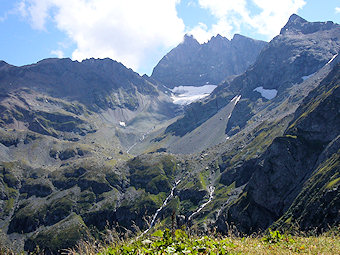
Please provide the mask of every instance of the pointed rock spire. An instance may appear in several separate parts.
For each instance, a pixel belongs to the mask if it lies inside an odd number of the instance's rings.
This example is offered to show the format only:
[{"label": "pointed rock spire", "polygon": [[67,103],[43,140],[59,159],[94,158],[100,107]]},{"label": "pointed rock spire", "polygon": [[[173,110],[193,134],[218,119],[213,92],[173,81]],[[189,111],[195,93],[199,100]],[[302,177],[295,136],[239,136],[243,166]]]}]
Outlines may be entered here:
[{"label": "pointed rock spire", "polygon": [[199,45],[199,42],[195,39],[193,35],[189,34],[185,34],[184,37],[183,43],[181,44],[195,45]]},{"label": "pointed rock spire", "polygon": [[287,32],[288,31],[300,31],[304,24],[309,22],[307,21],[296,14],[292,14],[289,19],[285,26],[281,29],[280,34],[283,34]]},{"label": "pointed rock spire", "polygon": [[337,25],[330,21],[326,22],[309,22],[306,20],[295,14],[294,14],[292,15],[291,15],[288,21],[285,26],[281,29],[280,34],[284,34],[288,32],[295,33],[309,34],[314,33],[318,31],[334,29],[333,28]]}]

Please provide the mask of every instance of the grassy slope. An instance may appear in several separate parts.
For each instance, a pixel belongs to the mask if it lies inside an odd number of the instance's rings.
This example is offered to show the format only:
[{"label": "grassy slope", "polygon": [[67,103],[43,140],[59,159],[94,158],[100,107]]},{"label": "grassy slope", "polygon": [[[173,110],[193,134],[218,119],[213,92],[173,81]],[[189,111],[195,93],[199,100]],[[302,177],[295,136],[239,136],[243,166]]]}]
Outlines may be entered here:
[{"label": "grassy slope", "polygon": [[68,254],[139,254],[340,254],[340,236],[334,232],[325,234],[317,237],[315,236],[310,237],[296,236],[281,234],[277,231],[269,231],[265,236],[239,238],[234,236],[230,237],[194,236],[188,236],[183,230],[176,230],[172,235],[170,230],[166,229],[165,231],[157,231],[151,236],[145,237],[138,239],[130,239],[123,241],[112,241],[109,244],[96,246],[91,242],[84,242],[79,245],[73,250],[68,250]]}]

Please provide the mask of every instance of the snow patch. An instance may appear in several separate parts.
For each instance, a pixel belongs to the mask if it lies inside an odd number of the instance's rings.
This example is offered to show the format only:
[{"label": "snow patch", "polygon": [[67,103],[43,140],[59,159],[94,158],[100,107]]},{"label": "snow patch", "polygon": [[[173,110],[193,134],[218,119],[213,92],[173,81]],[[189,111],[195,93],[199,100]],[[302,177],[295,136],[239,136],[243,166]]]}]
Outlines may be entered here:
[{"label": "snow patch", "polygon": [[310,74],[311,75],[301,77],[303,80],[304,81],[308,79],[314,75],[316,74],[314,73]]},{"label": "snow patch", "polygon": [[277,93],[277,90],[275,89],[265,89],[262,86],[255,88],[253,91],[259,92],[261,95],[263,97],[269,100],[270,100],[276,97]]},{"label": "snow patch", "polygon": [[126,127],[126,123],[122,121],[120,121],[119,124],[120,126],[125,127]]},{"label": "snow patch", "polygon": [[235,106],[240,100],[241,99],[241,95],[238,95],[236,96],[230,101],[234,103]]},{"label": "snow patch", "polygon": [[192,86],[179,86],[172,89],[172,93],[173,93],[171,97],[173,101],[174,104],[182,105],[186,105],[203,98],[206,97],[211,94],[211,92],[218,86],[214,85],[206,85],[198,87]]},{"label": "snow patch", "polygon": [[329,60],[327,64],[329,64],[339,55],[337,54],[333,56],[332,59]]}]

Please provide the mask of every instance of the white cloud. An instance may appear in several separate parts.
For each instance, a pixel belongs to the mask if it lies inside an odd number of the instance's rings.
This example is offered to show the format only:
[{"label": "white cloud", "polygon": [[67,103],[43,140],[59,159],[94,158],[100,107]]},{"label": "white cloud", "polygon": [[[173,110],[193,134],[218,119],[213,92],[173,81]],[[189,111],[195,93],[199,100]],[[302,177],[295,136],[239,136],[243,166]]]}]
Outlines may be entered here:
[{"label": "white cloud", "polygon": [[48,21],[50,20],[55,23],[60,30],[65,32],[76,44],[76,49],[72,55],[73,59],[80,60],[91,57],[100,58],[109,57],[121,62],[131,68],[137,69],[152,51],[156,51],[160,48],[176,46],[182,40],[185,27],[183,21],[177,16],[176,5],[181,0],[123,0],[21,0],[22,13],[29,17],[32,27],[37,29],[44,30]]},{"label": "white cloud", "polygon": [[64,58],[64,54],[62,50],[53,50],[49,53],[52,55],[54,55],[58,57],[59,58]]},{"label": "white cloud", "polygon": [[29,17],[31,22],[31,26],[35,29],[44,30],[46,21],[49,15],[48,11],[52,6],[52,0],[21,0],[23,1],[19,2],[17,8],[19,12],[22,16],[26,18]]},{"label": "white cloud", "polygon": [[26,1],[24,0],[22,2],[18,2],[16,5],[16,8],[15,8],[18,13],[23,17],[27,17],[28,15],[26,4]]},{"label": "white cloud", "polygon": [[[240,31],[241,26],[245,26],[256,31],[256,32],[265,36],[269,39],[278,34],[280,30],[287,21],[290,15],[296,12],[303,7],[306,3],[304,0],[283,0],[279,1],[267,0],[237,0],[239,1],[231,0],[198,0],[200,7],[209,10],[212,15],[216,17],[217,23],[212,25],[211,30],[205,29],[205,32],[214,35],[218,33],[229,38],[231,38],[233,34]],[[197,29],[193,31],[193,36],[198,37],[194,32],[198,32],[203,35],[203,31]],[[258,11],[256,13],[251,5],[257,7]]]},{"label": "white cloud", "polygon": [[7,15],[3,15],[5,16],[0,16],[0,22],[4,22],[7,18]]},{"label": "white cloud", "polygon": [[197,6],[197,2],[193,0],[190,0],[187,4],[187,6],[192,7],[196,7]]},{"label": "white cloud", "polygon": [[18,14],[24,17],[28,16],[27,15],[27,12],[25,10],[25,2],[14,2],[13,5],[13,7],[8,10],[1,16],[0,17],[0,22],[4,22],[8,19],[10,15],[16,15]]},{"label": "white cloud", "polygon": [[250,25],[256,29],[260,33],[272,37],[279,33],[280,29],[284,26],[288,19],[291,14],[295,13],[307,3],[303,0],[283,0],[279,1],[265,0],[253,0],[256,5],[262,10],[260,14],[253,17]]},{"label": "white cloud", "polygon": [[336,13],[340,13],[340,7],[336,7],[335,10]]},{"label": "white cloud", "polygon": [[198,25],[188,32],[189,34],[194,35],[195,39],[201,44],[207,42],[212,36],[212,32],[208,31],[208,29],[207,25],[203,23],[199,23]]}]

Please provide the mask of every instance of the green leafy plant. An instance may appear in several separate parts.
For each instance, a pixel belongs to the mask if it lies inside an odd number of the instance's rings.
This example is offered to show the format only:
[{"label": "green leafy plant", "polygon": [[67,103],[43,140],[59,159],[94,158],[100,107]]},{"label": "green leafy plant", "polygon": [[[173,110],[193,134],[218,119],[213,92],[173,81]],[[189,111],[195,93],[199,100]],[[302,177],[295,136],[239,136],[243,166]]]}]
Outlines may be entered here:
[{"label": "green leafy plant", "polygon": [[269,229],[267,234],[262,238],[262,240],[264,243],[275,244],[280,242],[284,240],[285,238],[286,237],[277,230],[273,231],[270,229]]}]

